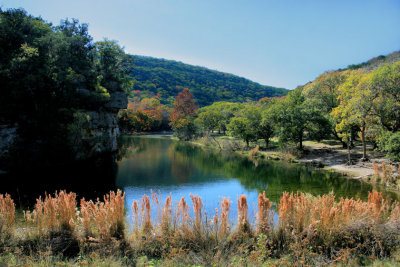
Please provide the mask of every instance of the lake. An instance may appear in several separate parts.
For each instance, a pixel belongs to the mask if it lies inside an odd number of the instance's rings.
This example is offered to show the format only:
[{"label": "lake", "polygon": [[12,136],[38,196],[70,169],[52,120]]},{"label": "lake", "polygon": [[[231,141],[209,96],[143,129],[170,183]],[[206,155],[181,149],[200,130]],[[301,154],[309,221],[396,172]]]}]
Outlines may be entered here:
[{"label": "lake", "polygon": [[[215,208],[220,208],[219,204],[223,197],[229,197],[232,202],[231,219],[236,218],[237,212],[237,197],[243,194],[247,195],[251,218],[256,211],[258,193],[265,191],[269,199],[277,204],[283,192],[303,192],[315,195],[327,194],[332,192],[338,197],[350,197],[366,199],[373,186],[358,180],[346,178],[337,173],[323,171],[297,164],[292,164],[279,161],[254,161],[235,153],[226,153],[207,150],[187,143],[175,141],[169,138],[155,135],[147,136],[125,136],[120,139],[122,150],[120,159],[117,163],[116,186],[124,190],[126,194],[126,203],[129,215],[131,211],[130,206],[134,200],[138,200],[145,194],[150,195],[151,191],[161,194],[163,201],[170,193],[174,202],[178,201],[183,195],[191,207],[190,194],[198,195],[202,198],[204,209],[210,218],[215,214]],[[397,199],[398,195],[394,193],[384,192],[390,199]]]},{"label": "lake", "polygon": [[[347,178],[333,172],[323,171],[297,164],[292,164],[279,161],[253,161],[236,153],[227,153],[208,150],[183,142],[176,141],[167,136],[155,135],[146,135],[142,136],[123,136],[119,139],[120,149],[117,155],[106,155],[102,158],[94,161],[79,162],[72,166],[58,166],[26,172],[22,170],[18,173],[0,175],[2,182],[0,193],[10,193],[18,205],[23,208],[33,208],[36,197],[43,196],[45,192],[53,193],[57,190],[65,190],[76,192],[78,198],[95,199],[100,198],[111,190],[122,189],[126,194],[126,208],[129,216],[131,212],[130,206],[134,200],[138,200],[145,194],[150,195],[151,191],[161,194],[163,200],[170,194],[175,202],[184,196],[191,207],[190,194],[198,195],[202,198],[204,209],[210,217],[214,216],[215,208],[220,208],[219,203],[222,197],[229,197],[232,202],[231,219],[236,218],[237,212],[237,197],[243,194],[247,195],[251,217],[255,212],[258,193],[265,191],[269,199],[277,203],[283,192],[303,192],[315,195],[326,194],[333,192],[338,197],[352,197],[366,199],[373,186],[357,180]],[[396,193],[383,191],[385,195],[392,199],[399,199]]]}]

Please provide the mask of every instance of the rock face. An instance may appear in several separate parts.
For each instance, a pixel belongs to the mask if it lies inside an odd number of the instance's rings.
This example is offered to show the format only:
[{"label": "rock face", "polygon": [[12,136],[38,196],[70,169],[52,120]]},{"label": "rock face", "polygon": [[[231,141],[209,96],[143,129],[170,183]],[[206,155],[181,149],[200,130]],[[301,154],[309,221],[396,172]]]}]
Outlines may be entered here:
[{"label": "rock face", "polygon": [[[47,150],[42,148],[42,144],[46,142],[39,137],[30,143],[18,143],[25,138],[19,138],[20,130],[17,124],[0,125],[0,169],[16,169],[20,168],[18,164],[22,164],[25,168],[25,162],[32,162],[33,166],[45,162],[45,164],[55,162],[75,160],[99,159],[107,153],[111,153],[117,151],[118,147],[117,142],[117,138],[120,134],[117,117],[118,111],[127,107],[127,96],[119,87],[111,91],[110,89],[108,98],[98,100],[98,102],[88,102],[93,99],[89,99],[86,107],[74,111],[73,117],[73,121],[63,126],[65,136],[63,140],[55,138],[58,142],[62,142],[59,147],[54,147],[54,150],[49,152],[49,147],[47,146]],[[20,155],[26,156],[26,159],[22,159]],[[49,155],[54,151],[54,155]]]},{"label": "rock face", "polygon": [[89,110],[81,112],[85,121],[81,129],[82,130],[79,142],[74,145],[75,155],[76,153],[76,159],[86,159],[103,153],[114,152],[118,149],[117,138],[120,133],[118,126],[117,114],[120,109],[125,109],[128,103],[126,93],[118,91],[110,94],[110,101],[106,103],[103,107],[96,111]]}]

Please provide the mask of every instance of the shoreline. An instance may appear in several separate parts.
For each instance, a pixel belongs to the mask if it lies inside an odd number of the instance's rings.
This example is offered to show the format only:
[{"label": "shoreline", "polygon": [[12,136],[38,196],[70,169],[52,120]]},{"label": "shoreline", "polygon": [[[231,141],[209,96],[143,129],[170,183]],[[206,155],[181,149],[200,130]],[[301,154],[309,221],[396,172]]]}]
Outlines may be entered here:
[{"label": "shoreline", "polygon": [[[369,157],[369,161],[365,162],[359,161],[362,157],[362,152],[360,146],[353,148],[351,154],[354,165],[346,165],[347,157],[347,150],[342,148],[336,144],[321,143],[305,141],[304,146],[305,154],[300,157],[295,156],[288,152],[284,152],[274,148],[263,151],[256,151],[257,156],[250,156],[251,149],[236,150],[232,152],[246,157],[252,160],[256,159],[267,160],[280,160],[292,163],[297,163],[323,170],[336,172],[350,179],[356,179],[374,185],[384,186],[386,190],[400,193],[400,182],[399,163],[392,163],[384,157],[382,153],[375,151],[369,148],[368,153]],[[394,176],[397,180],[397,184],[392,184],[388,185],[377,183],[375,175],[374,163],[378,164],[379,167],[383,164],[394,166],[397,171],[394,172]],[[204,143],[199,139],[187,142],[207,149],[222,151],[220,144]],[[231,139],[232,142],[236,142],[239,140]],[[382,175],[381,170],[379,175]]]}]

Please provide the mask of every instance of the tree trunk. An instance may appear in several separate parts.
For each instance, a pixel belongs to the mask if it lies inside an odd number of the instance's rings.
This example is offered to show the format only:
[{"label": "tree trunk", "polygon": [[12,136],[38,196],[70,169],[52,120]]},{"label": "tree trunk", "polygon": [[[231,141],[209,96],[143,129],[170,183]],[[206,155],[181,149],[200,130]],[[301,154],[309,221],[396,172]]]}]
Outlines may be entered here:
[{"label": "tree trunk", "polygon": [[365,132],[365,126],[364,126],[360,129],[362,129],[361,132],[362,138],[363,152],[363,156],[362,161],[367,161],[366,147]]},{"label": "tree trunk", "polygon": [[341,139],[343,138],[340,138],[337,132],[335,131],[337,130],[333,130],[333,134],[335,138],[341,142],[342,146],[342,148],[347,148],[347,142],[345,142]]},{"label": "tree trunk", "polygon": [[352,137],[348,138],[348,142],[347,146],[348,152],[348,165],[352,165],[351,156],[351,138]]},{"label": "tree trunk", "polygon": [[246,143],[246,149],[249,149],[249,140],[246,139],[245,141]]},{"label": "tree trunk", "polygon": [[299,136],[299,149],[302,150],[303,150],[303,136],[301,133]]},{"label": "tree trunk", "polygon": [[269,146],[269,138],[266,138],[264,139],[266,144],[266,148],[270,147]]}]

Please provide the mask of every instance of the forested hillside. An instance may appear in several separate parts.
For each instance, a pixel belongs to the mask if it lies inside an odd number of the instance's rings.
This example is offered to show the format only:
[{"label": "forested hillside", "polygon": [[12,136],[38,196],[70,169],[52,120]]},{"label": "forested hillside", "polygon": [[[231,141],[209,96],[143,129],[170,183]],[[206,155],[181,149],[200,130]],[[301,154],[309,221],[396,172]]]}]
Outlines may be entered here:
[{"label": "forested hillside", "polygon": [[[368,160],[366,148],[367,143],[372,145],[375,149],[385,153],[393,161],[400,161],[400,52],[395,52],[385,56],[379,56],[359,65],[352,65],[345,69],[325,72],[312,81],[289,92],[287,96],[282,98],[264,98],[257,102],[236,103],[216,102],[211,105],[199,109],[197,118],[194,122],[202,132],[208,134],[213,131],[225,132],[245,141],[248,147],[250,142],[264,139],[267,148],[271,137],[278,137],[281,146],[287,146],[291,143],[296,144],[301,151],[305,140],[313,140],[318,141],[328,138],[334,138],[342,142],[343,147],[353,148],[356,141],[361,141],[363,149],[363,162]],[[348,163],[352,164],[349,151],[349,158]]]},{"label": "forested hillside", "polygon": [[287,89],[261,85],[244,78],[229,74],[197,66],[190,65],[175,61],[141,56],[132,56],[134,63],[134,69],[132,73],[134,81],[133,92],[133,96],[138,98],[151,97],[158,95],[162,104],[167,104],[172,105],[178,93],[184,88],[189,88],[199,106],[209,105],[216,101],[220,101],[243,102],[247,100],[257,100],[264,97],[282,96],[287,94]]},{"label": "forested hillside", "polygon": [[349,65],[347,69],[352,69],[352,70],[361,68],[369,70],[375,69],[376,68],[382,64],[391,64],[395,62],[400,61],[400,51],[396,51],[389,54],[385,56],[383,55],[378,56],[371,59],[366,62],[364,62],[359,64],[355,64]]}]

